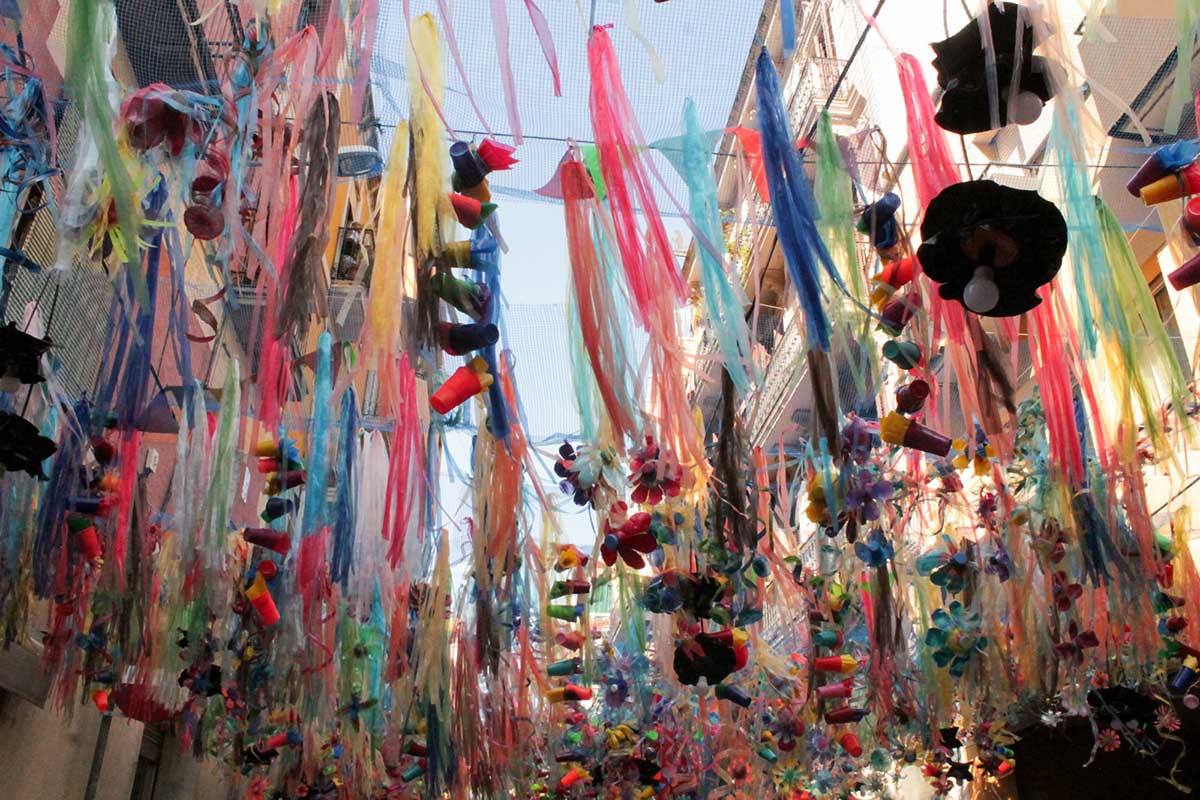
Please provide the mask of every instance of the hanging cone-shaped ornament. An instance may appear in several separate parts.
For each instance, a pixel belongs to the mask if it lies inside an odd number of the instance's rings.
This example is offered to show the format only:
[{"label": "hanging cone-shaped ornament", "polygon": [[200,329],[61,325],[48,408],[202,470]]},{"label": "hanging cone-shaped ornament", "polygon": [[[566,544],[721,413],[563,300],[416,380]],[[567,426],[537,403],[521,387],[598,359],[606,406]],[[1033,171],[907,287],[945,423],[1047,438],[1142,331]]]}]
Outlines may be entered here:
[{"label": "hanging cone-shaped ornament", "polygon": [[452,178],[452,185],[455,191],[472,196],[471,191],[485,182],[488,171],[487,166],[469,143],[462,141],[456,141],[450,145],[449,152],[454,171]]},{"label": "hanging cone-shaped ornament", "polygon": [[844,706],[827,712],[823,715],[824,721],[828,724],[849,724],[857,722],[864,718],[868,713],[866,709]]},{"label": "hanging cone-shaped ornament", "polygon": [[306,472],[302,470],[291,470],[278,473],[272,476],[268,481],[265,492],[269,495],[276,495],[282,492],[296,487],[302,485],[306,482]]},{"label": "hanging cone-shaped ornament", "polygon": [[885,302],[895,291],[911,282],[914,276],[915,268],[914,258],[912,256],[885,263],[880,272],[872,277],[873,288],[870,298],[872,305],[878,306]]},{"label": "hanging cone-shaped ornament", "polygon": [[434,410],[441,414],[446,414],[472,397],[479,394],[492,385],[494,378],[488,371],[487,363],[481,357],[476,357],[455,372],[431,397],[430,402]]},{"label": "hanging cone-shaped ornament", "polygon": [[268,627],[277,624],[280,619],[280,615],[268,588],[264,576],[259,574],[251,585],[243,593],[257,612],[263,624]]},{"label": "hanging cone-shaped ornament", "polygon": [[858,667],[858,661],[852,656],[846,655],[823,656],[814,660],[813,665],[814,669],[818,671],[845,674],[853,673]]},{"label": "hanging cone-shaped ornament", "polygon": [[1149,205],[1159,204],[1200,193],[1200,164],[1192,163],[1177,172],[1165,176],[1143,186],[1140,190],[1140,195],[1144,204]]},{"label": "hanging cone-shaped ornament", "polygon": [[898,388],[896,392],[897,410],[905,414],[913,414],[919,412],[923,406],[930,392],[929,384],[925,381],[918,379]]},{"label": "hanging cone-shaped ornament", "polygon": [[1200,254],[1197,254],[1169,274],[1168,279],[1172,285],[1178,292],[1200,283]]},{"label": "hanging cone-shaped ornament", "polygon": [[69,529],[73,535],[76,547],[82,556],[89,561],[98,562],[103,561],[103,548],[91,517],[81,513],[70,513],[67,519]]},{"label": "hanging cone-shaped ornament", "polygon": [[907,418],[896,412],[890,412],[880,423],[880,437],[886,443],[910,448],[944,457],[951,451],[952,439],[921,424]]},{"label": "hanging cone-shaped ornament", "polygon": [[443,321],[438,323],[438,329],[440,345],[445,352],[451,355],[461,356],[496,344],[499,338],[498,327],[492,324],[475,323],[471,324],[455,324]]},{"label": "hanging cone-shaped ornament", "polygon": [[919,296],[914,293],[908,296],[894,299],[885,304],[880,314],[878,328],[888,335],[894,337],[899,335],[915,314],[919,304]]},{"label": "hanging cone-shaped ornament", "polygon": [[449,197],[456,216],[460,224],[470,230],[474,230],[480,227],[483,223],[497,208],[496,204],[490,203],[484,203],[474,198],[458,193],[451,193]]},{"label": "hanging cone-shaped ornament", "polygon": [[553,688],[547,691],[545,695],[546,700],[551,703],[568,702],[577,702],[591,699],[593,695],[593,691],[589,688],[583,687],[573,684],[569,684],[565,686]]},{"label": "hanging cone-shaped ornament", "polygon": [[499,265],[499,248],[497,240],[489,235],[480,236],[478,234],[471,239],[447,243],[439,257],[439,262],[449,268],[472,269],[488,272],[496,270]]},{"label": "hanging cone-shaped ornament", "polygon": [[303,736],[297,731],[290,730],[277,733],[268,738],[264,744],[263,749],[268,750],[278,750],[284,747],[295,747],[300,746],[303,742]]},{"label": "hanging cone-shaped ornament", "polygon": [[1185,168],[1200,156],[1200,144],[1193,140],[1181,140],[1161,147],[1149,156],[1126,185],[1127,192],[1139,198],[1142,188]]},{"label": "hanging cone-shaped ornament", "polygon": [[279,460],[286,457],[289,461],[299,461],[300,457],[297,440],[286,437],[278,440],[267,440],[257,443],[254,448],[254,455],[260,458],[266,458]]},{"label": "hanging cone-shaped ornament", "polygon": [[247,528],[242,531],[242,536],[245,541],[283,555],[287,554],[291,546],[291,539],[288,533],[267,528]]},{"label": "hanging cone-shaped ornament", "polygon": [[430,286],[437,296],[472,319],[478,321],[488,315],[491,299],[491,292],[485,284],[463,280],[446,273],[439,272],[430,277]]},{"label": "hanging cone-shaped ornament", "polygon": [[293,500],[277,497],[272,497],[267,500],[265,509],[260,516],[266,522],[271,522],[284,516],[292,512],[295,506]]},{"label": "hanging cone-shaped ornament", "polygon": [[578,657],[573,657],[546,665],[547,675],[554,677],[565,677],[582,672],[582,660]]},{"label": "hanging cone-shaped ornament", "polygon": [[853,686],[852,679],[847,679],[823,685],[817,688],[817,694],[823,700],[843,699],[850,698],[853,693]]},{"label": "hanging cone-shaped ornament", "polygon": [[902,369],[911,370],[920,364],[922,357],[920,346],[912,342],[895,340],[890,340],[883,345],[882,353],[884,357],[891,361]]}]

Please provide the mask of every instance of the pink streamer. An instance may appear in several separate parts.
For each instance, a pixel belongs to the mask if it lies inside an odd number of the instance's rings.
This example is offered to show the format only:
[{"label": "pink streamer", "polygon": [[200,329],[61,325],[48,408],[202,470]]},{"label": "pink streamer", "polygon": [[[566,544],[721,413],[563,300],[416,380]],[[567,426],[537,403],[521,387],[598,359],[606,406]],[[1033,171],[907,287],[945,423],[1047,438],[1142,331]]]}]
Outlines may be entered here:
[{"label": "pink streamer", "polygon": [[560,74],[556,51],[552,35],[544,14],[533,0],[525,0],[526,9],[539,40],[540,45],[547,63],[551,71],[553,79],[554,95],[557,97],[562,96]]},{"label": "pink streamer", "polygon": [[1076,427],[1069,365],[1058,318],[1056,318],[1054,297],[1057,280],[1039,290],[1044,301],[1026,314],[1030,327],[1030,347],[1034,374],[1041,398],[1046,422],[1051,462],[1074,485],[1085,476],[1078,432]]},{"label": "pink streamer", "polygon": [[509,22],[506,9],[506,0],[491,0],[493,31],[498,62],[501,73],[502,83],[511,131],[514,141],[518,145],[524,144],[519,110],[517,104],[516,90],[509,48]]},{"label": "pink streamer", "polygon": [[918,60],[912,54],[902,53],[896,59],[907,115],[907,126],[914,177],[920,205],[924,208],[945,188],[961,180],[942,130],[934,121],[936,113]]},{"label": "pink streamer", "polygon": [[[589,48],[589,63],[592,80],[590,102],[591,116],[619,248],[638,321],[649,331],[669,321],[658,318],[658,298],[665,289],[680,304],[686,299],[686,286],[671,257],[671,247],[643,161],[643,152],[637,145],[641,131],[624,90],[619,68],[610,37],[604,27],[596,26]],[[646,219],[647,227],[645,245],[638,227],[637,211],[639,207]],[[631,187],[637,196],[638,206],[634,202]]]},{"label": "pink streamer", "polygon": [[141,432],[136,429],[127,433],[120,450],[119,472],[120,482],[116,528],[114,534],[112,552],[114,570],[118,592],[124,592],[126,588],[126,563],[133,506],[136,491],[137,467]]},{"label": "pink streamer", "polygon": [[491,136],[495,135],[488,124],[475,99],[466,70],[463,63],[451,19],[451,13],[446,0],[437,0],[438,8],[443,21],[447,45],[463,84],[464,90],[468,100],[485,131]]},{"label": "pink streamer", "polygon": [[423,509],[422,494],[414,485],[413,469],[422,470],[421,423],[417,409],[416,380],[408,355],[404,354],[391,368],[393,393],[392,402],[396,422],[392,441],[384,509],[383,536],[390,542],[388,557],[393,569],[397,567],[402,559],[407,531],[415,513],[419,517]]}]

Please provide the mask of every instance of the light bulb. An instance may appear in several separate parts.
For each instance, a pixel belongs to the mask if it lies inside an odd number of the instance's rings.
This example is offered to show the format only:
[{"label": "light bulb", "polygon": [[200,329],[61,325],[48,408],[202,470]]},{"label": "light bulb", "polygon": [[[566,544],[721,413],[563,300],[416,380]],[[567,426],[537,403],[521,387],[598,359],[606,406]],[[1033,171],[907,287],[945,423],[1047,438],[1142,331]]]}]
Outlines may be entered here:
[{"label": "light bulb", "polygon": [[972,279],[965,285],[963,293],[963,303],[970,310],[978,314],[985,314],[995,308],[1000,298],[999,288],[992,279],[993,272],[990,267],[980,266],[975,269]]},{"label": "light bulb", "polygon": [[1045,104],[1037,94],[1027,91],[1020,91],[1009,105],[1008,122],[1020,125],[1027,125],[1036,121],[1039,117]]}]

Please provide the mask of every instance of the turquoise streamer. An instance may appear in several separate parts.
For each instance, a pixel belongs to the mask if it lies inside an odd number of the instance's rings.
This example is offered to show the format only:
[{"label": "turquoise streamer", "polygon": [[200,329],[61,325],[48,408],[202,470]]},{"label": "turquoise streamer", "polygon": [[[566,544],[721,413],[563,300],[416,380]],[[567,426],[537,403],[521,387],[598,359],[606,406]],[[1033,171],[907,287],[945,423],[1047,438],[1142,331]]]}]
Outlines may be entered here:
[{"label": "turquoise streamer", "polygon": [[598,432],[598,419],[600,414],[601,402],[582,339],[574,290],[568,292],[567,312],[572,386],[579,415],[581,439],[586,442],[595,442]]},{"label": "turquoise streamer", "polygon": [[317,349],[313,401],[313,413],[309,445],[309,462],[306,485],[302,532],[303,537],[311,535],[327,523],[328,444],[332,413],[331,408],[332,379],[331,356],[332,338],[327,330],[320,335]]},{"label": "turquoise streamer", "polygon": [[[746,365],[753,367],[750,335],[745,318],[745,299],[738,283],[730,279],[724,265],[710,250],[697,244],[696,249],[699,261],[704,302],[725,366],[739,394],[745,395],[751,390],[754,379]],[[694,101],[689,96],[684,103],[684,133],[682,141],[682,175],[688,187],[690,201],[689,210],[698,231],[715,248],[724,245],[717,200],[716,185],[711,168],[711,147],[706,145],[707,135],[702,127]]]},{"label": "turquoise streamer", "polygon": [[[1064,105],[1069,131],[1064,129],[1061,117],[1056,116],[1050,136],[1050,145],[1058,160],[1057,174],[1069,235],[1069,256],[1075,271],[1074,290],[1083,355],[1089,357],[1095,354],[1098,343],[1098,321],[1088,294],[1094,294],[1098,281],[1101,289],[1108,280],[1103,238],[1084,157],[1077,151],[1078,139],[1069,132],[1081,129],[1075,105],[1068,103]],[[1113,310],[1100,307],[1101,317],[1109,318]]]}]

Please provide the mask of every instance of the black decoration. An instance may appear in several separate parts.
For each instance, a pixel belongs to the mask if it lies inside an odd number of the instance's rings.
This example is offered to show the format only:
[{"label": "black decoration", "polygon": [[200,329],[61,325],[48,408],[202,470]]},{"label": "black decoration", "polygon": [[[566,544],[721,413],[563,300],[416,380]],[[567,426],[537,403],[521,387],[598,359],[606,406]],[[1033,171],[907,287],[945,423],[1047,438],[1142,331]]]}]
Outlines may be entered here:
[{"label": "black decoration", "polygon": [[715,686],[735,671],[736,657],[733,647],[707,634],[702,633],[676,646],[673,662],[674,669],[680,682],[687,685],[696,685],[702,677],[706,679],[709,686]]},{"label": "black decoration", "polygon": [[[939,293],[942,298],[956,300],[971,310],[986,316],[1001,317],[1018,315],[1038,306],[1037,288],[1053,279],[1060,267],[1067,248],[1067,227],[1060,210],[1033,191],[1015,189],[987,180],[979,180],[950,185],[929,204],[921,229],[924,242],[917,252],[925,275],[940,284]],[[991,309],[971,309],[964,300],[964,292],[980,267],[991,268],[991,280],[999,291],[998,300]]]},{"label": "black decoration", "polygon": [[939,733],[941,746],[953,751],[963,746],[958,737],[959,727],[952,726],[939,729]]},{"label": "black decoration", "polygon": [[[933,65],[937,71],[939,85],[944,91],[936,121],[941,128],[960,134],[977,133],[993,129],[987,67],[979,22],[977,17],[950,38],[930,45],[936,54]],[[1018,91],[1035,95],[1044,105],[1053,95],[1052,81],[1047,78],[1052,66],[1046,59],[1032,55],[1035,44],[1032,30],[1027,21],[1020,25],[1018,18],[1018,7],[1014,2],[989,3],[988,12],[995,62],[998,115],[1001,126],[1008,125],[1009,97],[1015,71],[1019,68]],[[1033,119],[1016,119],[1017,124],[1026,124]],[[1018,36],[1020,36],[1020,53],[1018,57]]]},{"label": "black decoration", "polygon": [[40,372],[40,358],[53,346],[50,338],[43,339],[31,335],[17,328],[14,322],[10,322],[0,329],[0,378],[7,376],[14,376],[23,384],[37,384],[45,381]]},{"label": "black decoration", "polygon": [[23,418],[7,412],[0,412],[0,466],[9,471],[21,470],[40,480],[47,480],[47,476],[42,472],[42,462],[56,452],[57,447],[53,441],[41,435],[37,427]]},{"label": "black decoration", "polygon": [[950,761],[948,770],[945,776],[949,779],[953,779],[960,784],[964,782],[973,781],[972,762],[958,762]]}]

